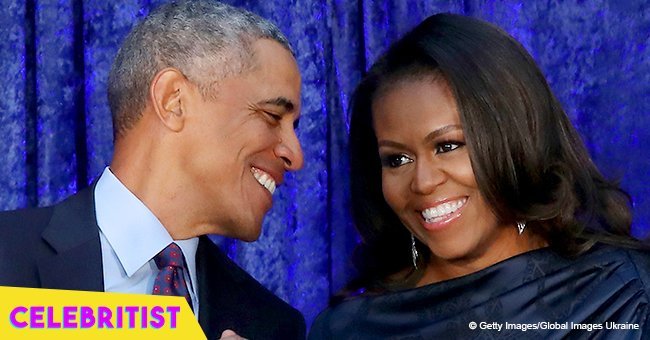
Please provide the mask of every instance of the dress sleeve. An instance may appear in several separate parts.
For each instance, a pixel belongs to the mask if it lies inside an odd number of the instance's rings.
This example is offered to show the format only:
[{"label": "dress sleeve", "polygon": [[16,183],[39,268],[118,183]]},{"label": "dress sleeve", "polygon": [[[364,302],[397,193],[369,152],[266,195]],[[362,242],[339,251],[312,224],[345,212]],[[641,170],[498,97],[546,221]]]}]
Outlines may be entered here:
[{"label": "dress sleeve", "polygon": [[[638,276],[643,286],[646,299],[650,301],[650,251],[628,251],[628,254],[635,267]],[[645,315],[640,326],[641,339],[650,339],[650,305],[645,305]]]}]

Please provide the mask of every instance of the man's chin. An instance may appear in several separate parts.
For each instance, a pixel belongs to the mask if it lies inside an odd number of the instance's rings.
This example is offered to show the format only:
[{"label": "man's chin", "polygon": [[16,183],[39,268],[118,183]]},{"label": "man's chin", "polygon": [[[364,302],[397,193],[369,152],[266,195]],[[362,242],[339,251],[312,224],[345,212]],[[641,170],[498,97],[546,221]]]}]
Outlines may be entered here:
[{"label": "man's chin", "polygon": [[254,226],[246,226],[248,227],[241,226],[237,228],[235,233],[232,237],[245,242],[253,242],[259,239],[261,232],[261,224]]},{"label": "man's chin", "polygon": [[225,223],[205,225],[198,234],[202,235],[206,234],[235,239],[245,242],[253,242],[260,238],[262,227],[261,223],[248,223],[250,224],[241,223],[237,224],[233,222],[226,224]]},{"label": "man's chin", "polygon": [[253,242],[258,240],[259,238],[260,234],[259,232],[253,235],[244,235],[239,237],[235,237],[238,239],[245,242]]}]

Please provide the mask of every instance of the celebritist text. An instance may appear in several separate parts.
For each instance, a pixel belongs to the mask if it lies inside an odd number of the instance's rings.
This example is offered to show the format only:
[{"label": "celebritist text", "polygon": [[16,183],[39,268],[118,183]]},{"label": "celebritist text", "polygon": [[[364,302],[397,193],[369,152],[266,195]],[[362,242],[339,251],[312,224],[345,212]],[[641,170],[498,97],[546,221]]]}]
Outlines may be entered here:
[{"label": "celebritist text", "polygon": [[9,318],[11,325],[20,329],[28,328],[35,329],[83,329],[96,328],[103,329],[150,328],[157,329],[166,328],[175,329],[177,324],[177,315],[180,311],[180,306],[155,306],[151,307],[143,306],[120,306],[112,308],[101,306],[90,307],[86,306],[65,306],[56,308],[52,306],[17,306],[10,311]]}]

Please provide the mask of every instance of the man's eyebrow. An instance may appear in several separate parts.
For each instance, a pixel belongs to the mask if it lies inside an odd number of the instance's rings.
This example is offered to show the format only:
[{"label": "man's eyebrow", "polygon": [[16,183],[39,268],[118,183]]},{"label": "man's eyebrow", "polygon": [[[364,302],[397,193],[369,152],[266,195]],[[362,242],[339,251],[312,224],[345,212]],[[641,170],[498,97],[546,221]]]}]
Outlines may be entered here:
[{"label": "man's eyebrow", "polygon": [[277,106],[282,108],[287,112],[291,112],[294,110],[295,106],[293,102],[285,97],[280,97],[264,100],[258,102],[258,105],[272,105]]}]

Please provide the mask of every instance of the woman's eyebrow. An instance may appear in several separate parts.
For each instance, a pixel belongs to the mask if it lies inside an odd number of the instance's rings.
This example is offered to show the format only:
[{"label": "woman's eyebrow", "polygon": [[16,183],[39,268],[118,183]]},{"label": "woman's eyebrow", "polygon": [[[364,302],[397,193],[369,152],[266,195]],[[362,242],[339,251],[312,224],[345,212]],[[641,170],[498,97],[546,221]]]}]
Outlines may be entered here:
[{"label": "woman's eyebrow", "polygon": [[[462,130],[462,126],[454,124],[452,125],[447,125],[437,129],[431,132],[425,137],[425,142],[430,143],[441,136],[451,131]],[[378,140],[378,146],[392,147],[399,148],[403,148],[406,146],[401,143],[389,140]]]},{"label": "woman's eyebrow", "polygon": [[463,130],[461,125],[454,124],[452,125],[447,125],[437,129],[429,133],[425,138],[426,142],[431,142],[443,135],[451,131],[459,130]]}]

